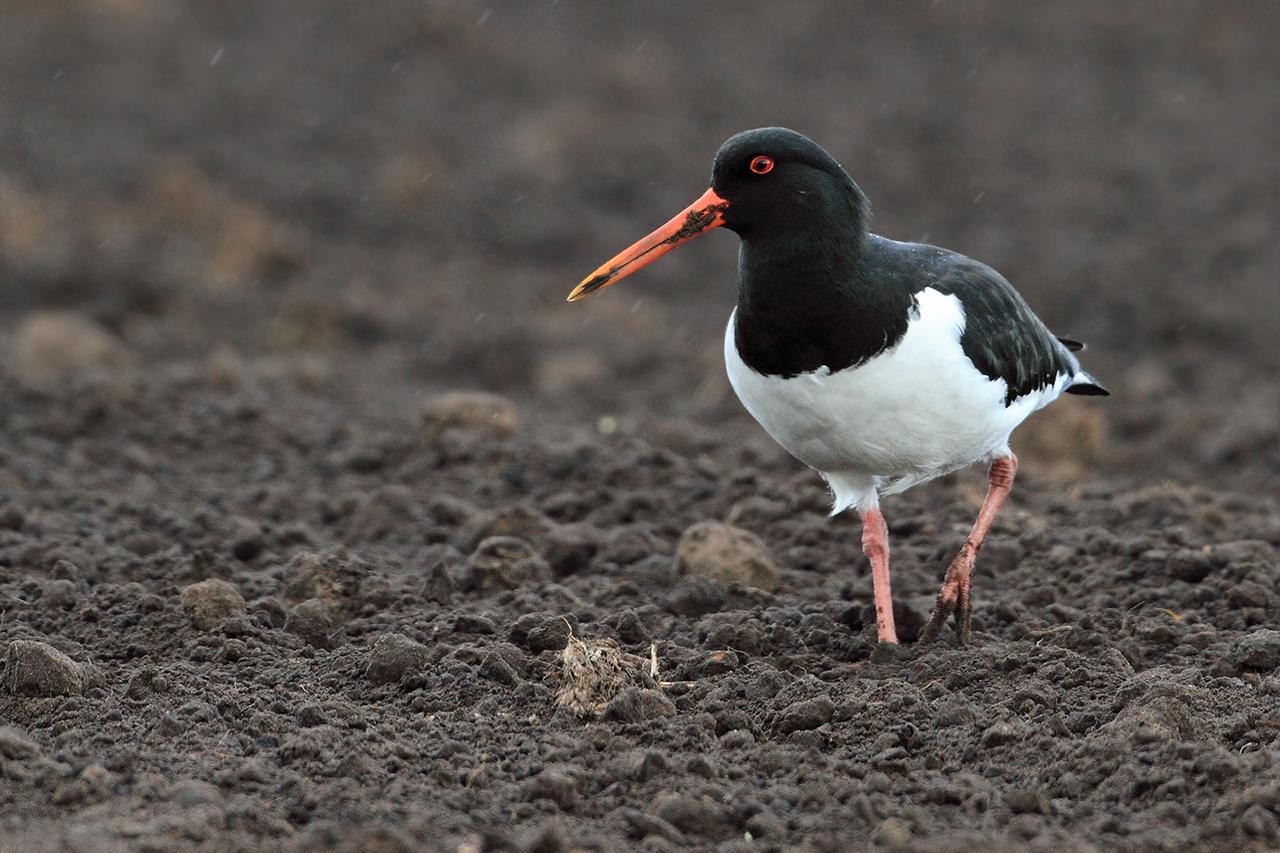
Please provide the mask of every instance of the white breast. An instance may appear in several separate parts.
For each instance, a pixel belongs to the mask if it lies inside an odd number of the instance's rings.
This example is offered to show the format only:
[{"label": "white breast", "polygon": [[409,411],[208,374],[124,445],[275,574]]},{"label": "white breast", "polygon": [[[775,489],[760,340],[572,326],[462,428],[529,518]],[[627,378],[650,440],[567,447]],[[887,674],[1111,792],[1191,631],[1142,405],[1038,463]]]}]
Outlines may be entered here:
[{"label": "white breast", "polygon": [[1006,447],[1011,431],[1033,412],[1055,399],[1070,379],[1063,374],[1052,387],[1020,397],[1005,407],[1006,382],[985,377],[964,353],[959,340],[964,328],[964,311],[958,298],[929,288],[917,294],[918,310],[911,315],[906,333],[896,346],[859,366],[831,373],[827,366],[789,379],[765,376],[748,367],[737,352],[732,315],[725,336],[725,358],[730,383],[747,410],[778,443],[803,462],[820,472],[836,492],[835,514],[855,504],[874,507],[877,493],[891,494],[978,461]]}]

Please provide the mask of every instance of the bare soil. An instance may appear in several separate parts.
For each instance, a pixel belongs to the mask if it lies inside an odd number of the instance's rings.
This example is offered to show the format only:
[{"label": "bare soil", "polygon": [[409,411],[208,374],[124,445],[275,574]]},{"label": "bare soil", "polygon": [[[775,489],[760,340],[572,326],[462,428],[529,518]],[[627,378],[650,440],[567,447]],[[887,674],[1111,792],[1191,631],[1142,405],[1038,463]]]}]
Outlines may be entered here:
[{"label": "bare soil", "polygon": [[[1265,3],[479,4],[11,0],[0,4],[0,743],[0,850],[532,850],[697,849],[1272,850],[1280,846],[1280,487],[1276,188],[1280,183],[1275,6]],[[733,239],[712,236],[584,304],[562,302],[583,274],[703,192],[712,152],[730,132],[767,123],[796,127],[836,153],[874,201],[880,233],[954,247],[1002,269],[1056,332],[1088,340],[1087,364],[1115,396],[1055,403],[1015,436],[1021,476],[977,568],[973,647],[911,642],[982,495],[982,472],[968,471],[886,501],[903,646],[877,648],[855,519],[828,519],[822,483],[772,444],[734,401],[720,364],[721,333],[733,299]],[[555,704],[568,632],[660,667],[586,719]],[[758,536],[770,556],[748,560],[757,587],[682,573],[676,545],[691,525],[727,521]]]}]

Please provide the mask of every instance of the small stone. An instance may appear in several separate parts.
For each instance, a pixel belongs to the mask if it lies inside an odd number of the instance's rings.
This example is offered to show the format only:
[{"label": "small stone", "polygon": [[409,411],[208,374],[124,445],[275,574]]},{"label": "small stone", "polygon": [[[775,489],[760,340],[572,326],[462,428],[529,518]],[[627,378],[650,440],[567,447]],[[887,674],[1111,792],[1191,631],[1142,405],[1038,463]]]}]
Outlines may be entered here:
[{"label": "small stone", "polygon": [[1186,688],[1171,684],[1158,684],[1129,699],[1117,713],[1115,717],[1102,726],[1101,731],[1114,733],[1128,741],[1151,743],[1161,740],[1180,741],[1194,738],[1197,730],[1193,705],[1196,699],[1195,693]]},{"label": "small stone", "polygon": [[[577,847],[571,843],[564,829],[555,820],[549,820],[542,825],[523,832],[516,847],[522,853],[572,853],[583,848]],[[406,850],[418,849],[414,846],[407,846]]]},{"label": "small stone", "polygon": [[285,630],[300,637],[313,647],[324,649],[332,648],[333,640],[333,620],[329,609],[323,601],[314,597],[300,603],[289,609]]},{"label": "small stone", "polygon": [[188,586],[182,589],[181,598],[183,606],[196,627],[204,631],[212,631],[220,628],[227,619],[247,613],[246,602],[236,587],[218,578],[211,578]]},{"label": "small stone", "polygon": [[[48,582],[45,588],[43,600],[48,606],[62,609],[70,609],[74,607],[79,596],[75,583],[68,579],[59,579]],[[62,559],[59,564],[68,562]]]},{"label": "small stone", "polygon": [[753,838],[761,838],[778,840],[784,838],[787,832],[785,823],[777,816],[767,811],[763,811],[751,816],[744,825]]},{"label": "small stone", "polygon": [[721,610],[727,602],[727,592],[720,582],[707,577],[695,576],[688,576],[679,579],[668,595],[666,605],[668,610],[680,616],[696,617]]},{"label": "small stone", "polygon": [[711,578],[727,584],[736,583],[769,591],[776,590],[778,583],[778,574],[776,565],[764,542],[753,533],[731,525],[713,521],[702,521],[685,530],[678,544],[676,558],[678,571],[682,574]]},{"label": "small stone", "polygon": [[622,780],[647,781],[666,771],[669,765],[665,755],[661,751],[650,749],[635,749],[627,752],[614,761],[611,767],[611,771],[614,777]]},{"label": "small stone", "polygon": [[899,818],[890,817],[881,822],[872,835],[872,840],[878,845],[890,849],[905,847],[911,842],[912,834],[911,827]]},{"label": "small stone", "polygon": [[517,686],[521,680],[519,675],[509,663],[498,654],[491,652],[485,656],[480,665],[480,670],[484,675],[497,683],[512,687]]},{"label": "small stone", "polygon": [[422,417],[424,438],[431,443],[436,443],[446,431],[454,429],[485,434],[502,440],[513,436],[519,427],[519,417],[516,407],[510,400],[495,394],[484,392],[456,391],[443,394],[429,401],[424,408]]},{"label": "small stone", "polygon": [[62,652],[47,643],[37,641],[13,640],[8,647],[4,660],[5,685],[8,691],[15,695],[34,697],[46,697],[68,695],[77,695],[83,692],[85,684],[85,675],[82,667]]},{"label": "small stone", "polygon": [[15,727],[5,726],[0,726],[0,756],[15,760],[31,757],[39,754],[40,750],[36,742],[23,730]]},{"label": "small stone", "polygon": [[1226,565],[1233,565],[1255,561],[1265,563],[1271,563],[1275,558],[1275,546],[1267,541],[1256,540],[1240,540],[1218,544],[1212,547],[1212,556],[1215,562]]},{"label": "small stone", "polygon": [[799,701],[790,705],[781,714],[778,725],[779,731],[784,734],[815,729],[829,721],[834,713],[834,705],[828,698],[820,697],[815,699]]},{"label": "small stone", "polygon": [[660,796],[655,802],[653,811],[655,816],[687,833],[697,835],[717,835],[722,833],[728,824],[728,819],[723,807],[707,797],[693,797],[683,794],[670,793]]},{"label": "small stone", "polygon": [[249,614],[260,624],[270,627],[283,628],[288,622],[288,613],[281,602],[276,597],[262,597],[253,600],[248,603]]},{"label": "small stone", "polygon": [[625,689],[610,701],[604,711],[605,718],[616,722],[635,723],[671,715],[677,711],[671,700],[658,690],[638,687],[631,687]]},{"label": "small stone", "polygon": [[1008,722],[999,722],[988,727],[981,736],[980,743],[985,750],[1017,741],[1023,736],[1023,730],[1021,726]]},{"label": "small stone", "polygon": [[196,806],[221,803],[224,798],[220,789],[215,785],[206,781],[194,779],[182,779],[173,783],[169,788],[166,795],[167,799],[179,805],[186,806]]},{"label": "small stone", "polygon": [[22,510],[15,506],[9,506],[0,508],[0,529],[4,529],[16,531],[22,531],[28,520]]},{"label": "small stone", "polygon": [[371,571],[367,564],[340,551],[313,552],[301,551],[293,556],[285,566],[284,579],[284,599],[287,604],[294,604],[316,597],[324,602],[334,616],[345,619],[354,616],[366,604],[379,604],[378,595],[371,595],[363,588],[368,581],[372,592]]},{"label": "small stone", "polygon": [[550,534],[555,525],[549,519],[531,507],[518,505],[493,512],[483,512],[473,516],[465,526],[455,534],[454,540],[468,550],[473,550],[485,539],[499,536],[519,539],[529,543],[542,543]]},{"label": "small stone", "polygon": [[158,674],[157,669],[153,666],[148,665],[141,668],[130,678],[125,691],[126,698],[137,700],[142,699],[152,692],[154,684]]},{"label": "small stone", "polygon": [[443,561],[436,561],[428,568],[424,585],[424,595],[427,600],[442,605],[447,605],[452,601],[455,585]]},{"label": "small stone", "polygon": [[634,644],[650,642],[651,636],[636,610],[628,609],[618,615],[616,622],[616,630],[619,638],[623,643]]},{"label": "small stone", "polygon": [[1042,792],[1037,790],[1024,788],[1013,788],[1006,792],[1004,798],[1006,803],[1014,814],[1044,814],[1049,812],[1050,804],[1047,796]]},{"label": "small stone", "polygon": [[1233,651],[1233,657],[1237,665],[1243,668],[1262,671],[1269,671],[1280,667],[1280,630],[1263,628],[1241,637],[1236,641]]},{"label": "small stone", "polygon": [[1270,841],[1276,839],[1280,832],[1280,822],[1273,812],[1260,804],[1255,803],[1245,810],[1241,818],[1241,825],[1249,836]]},{"label": "small stone", "polygon": [[232,349],[222,344],[211,354],[206,363],[207,378],[211,385],[225,391],[233,391],[240,387],[245,373],[245,365],[239,355]]},{"label": "small stone", "polygon": [[600,545],[600,535],[592,528],[582,525],[562,525],[553,529],[546,538],[546,559],[556,577],[562,577],[580,572],[588,568]]},{"label": "small stone", "polygon": [[1213,566],[1208,553],[1200,549],[1180,549],[1168,557],[1166,568],[1170,575],[1176,579],[1192,583],[1197,583],[1203,580],[1211,573]]},{"label": "small stone", "polygon": [[236,772],[236,779],[242,783],[257,784],[267,784],[271,779],[271,772],[267,764],[256,758],[247,758],[240,765]]},{"label": "small stone", "polygon": [[[684,837],[680,830],[665,820],[654,815],[646,814],[635,809],[621,808],[619,812],[628,825],[632,838],[647,839],[651,837],[664,839],[675,844],[683,844]],[[664,849],[664,848],[650,844],[648,849]]]},{"label": "small stone", "polygon": [[80,799],[100,800],[109,793],[116,783],[116,776],[100,764],[87,765],[77,777],[77,781],[88,795]]},{"label": "small stone", "polygon": [[579,796],[579,784],[577,779],[567,771],[559,768],[551,767],[544,770],[526,784],[525,795],[528,800],[546,799],[554,803],[564,811],[572,811]]},{"label": "small stone", "polygon": [[564,650],[571,632],[570,624],[564,619],[559,617],[548,617],[539,624],[529,630],[526,636],[525,644],[532,652],[551,651]]},{"label": "small stone", "polygon": [[265,538],[261,525],[243,517],[234,520],[231,536],[231,552],[234,557],[243,562],[248,562],[252,560],[262,552],[265,546]]},{"label": "small stone", "polygon": [[497,626],[491,618],[481,613],[461,612],[454,617],[452,626],[454,633],[485,635],[494,635],[497,631]]},{"label": "small stone", "polygon": [[26,381],[36,383],[58,382],[82,374],[103,371],[116,373],[128,370],[132,362],[130,353],[116,336],[88,317],[70,312],[38,312],[25,317],[14,335],[12,366],[15,374]]},{"label": "small stone", "polygon": [[326,722],[326,716],[322,707],[316,704],[310,703],[299,708],[297,714],[297,720],[300,726],[306,728],[310,728],[322,725]]},{"label": "small stone", "polygon": [[550,570],[547,564],[526,541],[507,536],[495,536],[482,540],[467,562],[472,586],[483,591],[495,591],[516,589],[526,582],[550,579]]},{"label": "small stone", "polygon": [[1226,594],[1227,603],[1236,608],[1257,607],[1267,607],[1269,596],[1267,587],[1260,583],[1250,580],[1245,580],[1228,588]]},{"label": "small stone", "polygon": [[425,646],[399,633],[390,633],[378,638],[369,655],[366,673],[371,680],[378,683],[396,683],[406,672],[423,668],[429,660],[429,650]]},{"label": "small stone", "polygon": [[60,784],[54,791],[50,799],[52,804],[61,806],[72,805],[91,799],[91,791],[89,785],[79,778]]},{"label": "small stone", "polygon": [[738,729],[727,732],[720,739],[720,743],[723,748],[728,750],[749,748],[756,743],[756,739],[750,731],[743,729]]}]

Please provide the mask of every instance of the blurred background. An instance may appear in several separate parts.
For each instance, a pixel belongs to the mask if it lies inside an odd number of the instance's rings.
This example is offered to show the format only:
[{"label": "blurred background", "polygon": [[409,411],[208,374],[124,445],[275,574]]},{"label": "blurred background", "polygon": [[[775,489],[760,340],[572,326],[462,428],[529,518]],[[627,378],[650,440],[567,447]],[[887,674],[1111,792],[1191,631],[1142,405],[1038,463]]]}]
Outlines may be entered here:
[{"label": "blurred background", "polygon": [[727,232],[700,242],[601,296],[570,307],[563,297],[585,273],[702,193],[719,142],[740,129],[778,123],[806,133],[839,158],[872,199],[879,233],[951,247],[1001,269],[1056,332],[1088,341],[1087,365],[1115,394],[1109,400],[1069,400],[1032,422],[1019,449],[1061,466],[1060,476],[1181,483],[1246,491],[1280,486],[1277,203],[1280,108],[1274,36],[1280,7],[1268,2],[595,3],[580,1],[182,3],[175,0],[0,1],[0,271],[1,445],[39,421],[38,395],[93,374],[125,396],[199,381],[267,399],[302,418],[313,403],[339,408],[360,424],[398,426],[417,419],[424,399],[445,389],[484,389],[514,399],[536,433],[607,423],[642,432],[673,422],[731,439],[759,434],[733,398],[721,366],[721,334],[733,302],[736,241]]}]

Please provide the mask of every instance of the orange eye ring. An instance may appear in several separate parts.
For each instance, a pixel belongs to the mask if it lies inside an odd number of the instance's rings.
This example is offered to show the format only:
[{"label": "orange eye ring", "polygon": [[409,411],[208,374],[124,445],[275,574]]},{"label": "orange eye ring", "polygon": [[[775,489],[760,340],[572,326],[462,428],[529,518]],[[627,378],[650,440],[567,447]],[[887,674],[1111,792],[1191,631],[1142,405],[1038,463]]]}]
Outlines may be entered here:
[{"label": "orange eye ring", "polygon": [[766,174],[773,170],[775,164],[773,159],[764,155],[758,155],[751,160],[749,167],[751,172],[760,175]]}]

